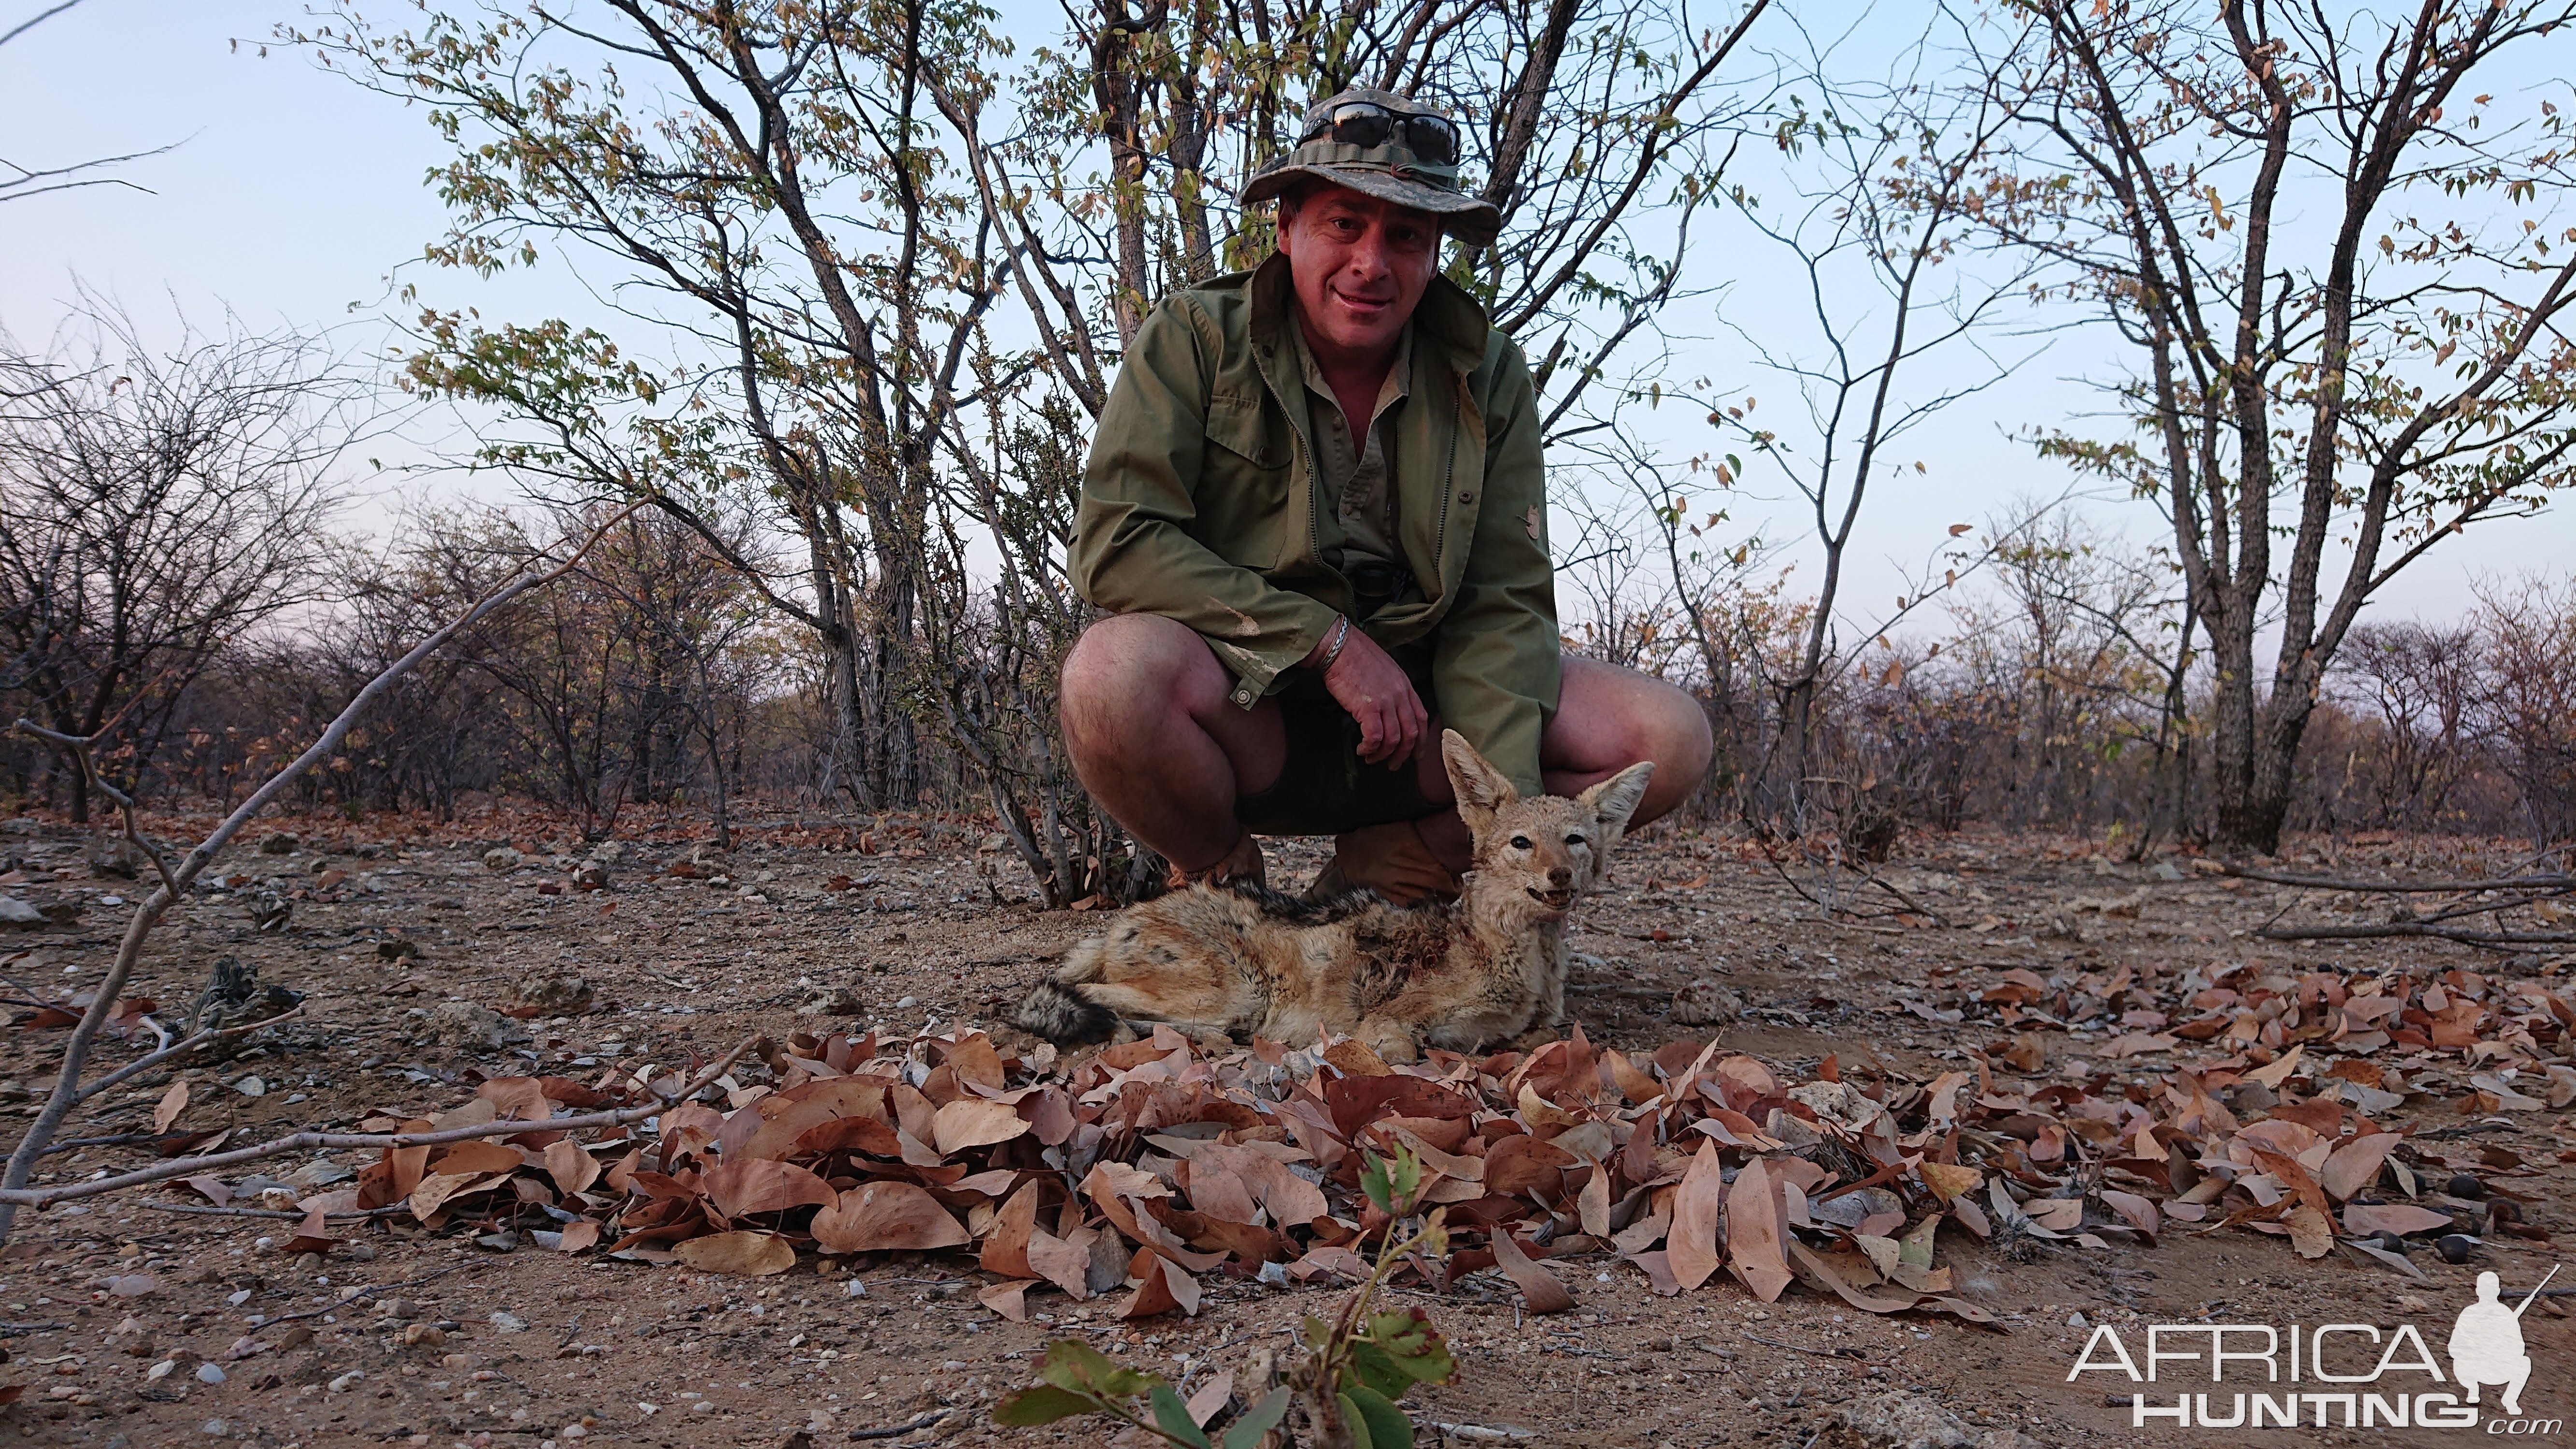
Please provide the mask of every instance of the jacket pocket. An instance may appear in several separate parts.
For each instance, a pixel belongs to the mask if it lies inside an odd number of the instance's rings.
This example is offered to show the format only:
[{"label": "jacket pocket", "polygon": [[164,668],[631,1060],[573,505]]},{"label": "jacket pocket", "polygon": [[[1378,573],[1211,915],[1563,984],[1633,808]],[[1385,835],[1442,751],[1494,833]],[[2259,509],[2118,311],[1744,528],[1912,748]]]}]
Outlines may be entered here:
[{"label": "jacket pocket", "polygon": [[1273,570],[1290,553],[1293,534],[1293,457],[1284,420],[1272,417],[1262,398],[1238,399],[1220,395],[1210,400],[1205,431],[1210,446],[1203,455],[1203,475],[1194,500],[1198,541],[1233,564],[1257,570]]}]

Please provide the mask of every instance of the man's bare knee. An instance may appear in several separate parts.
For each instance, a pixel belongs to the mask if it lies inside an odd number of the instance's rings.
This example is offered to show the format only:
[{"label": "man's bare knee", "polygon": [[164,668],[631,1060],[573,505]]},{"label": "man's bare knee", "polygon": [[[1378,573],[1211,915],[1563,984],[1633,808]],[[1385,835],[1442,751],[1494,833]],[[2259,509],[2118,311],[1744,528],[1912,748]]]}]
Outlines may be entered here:
[{"label": "man's bare knee", "polygon": [[1225,685],[1222,671],[1194,630],[1159,614],[1126,614],[1105,618],[1088,627],[1065,659],[1060,690],[1067,728],[1076,731],[1203,705],[1199,695],[1223,696]]}]

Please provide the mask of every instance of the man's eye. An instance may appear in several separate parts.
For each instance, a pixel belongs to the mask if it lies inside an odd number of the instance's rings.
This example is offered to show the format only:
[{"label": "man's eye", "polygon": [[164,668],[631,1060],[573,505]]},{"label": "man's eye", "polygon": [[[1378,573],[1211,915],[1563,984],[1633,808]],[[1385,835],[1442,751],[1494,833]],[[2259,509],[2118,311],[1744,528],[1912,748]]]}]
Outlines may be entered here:
[{"label": "man's eye", "polygon": [[1517,835],[1511,838],[1511,844],[1514,849],[1527,850],[1532,848],[1532,842],[1525,836]]}]

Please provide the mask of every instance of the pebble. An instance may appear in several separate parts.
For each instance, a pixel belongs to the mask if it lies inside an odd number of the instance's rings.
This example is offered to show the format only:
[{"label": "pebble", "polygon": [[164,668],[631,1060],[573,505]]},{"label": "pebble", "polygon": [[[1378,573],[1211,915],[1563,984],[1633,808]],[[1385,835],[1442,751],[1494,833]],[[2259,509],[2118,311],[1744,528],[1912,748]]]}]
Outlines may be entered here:
[{"label": "pebble", "polygon": [[224,1420],[219,1418],[205,1421],[200,1430],[208,1436],[223,1436],[229,1432],[229,1424]]},{"label": "pebble", "polygon": [[196,1376],[199,1381],[209,1385],[219,1385],[226,1381],[227,1376],[224,1370],[216,1364],[210,1362],[200,1364],[196,1371]]},{"label": "pebble", "polygon": [[513,1333],[524,1331],[529,1325],[528,1321],[505,1310],[497,1310],[490,1314],[488,1320],[495,1329],[504,1333]]},{"label": "pebble", "polygon": [[328,1392],[335,1393],[347,1392],[354,1384],[365,1379],[366,1375],[363,1370],[351,1370],[329,1381],[326,1387]]}]

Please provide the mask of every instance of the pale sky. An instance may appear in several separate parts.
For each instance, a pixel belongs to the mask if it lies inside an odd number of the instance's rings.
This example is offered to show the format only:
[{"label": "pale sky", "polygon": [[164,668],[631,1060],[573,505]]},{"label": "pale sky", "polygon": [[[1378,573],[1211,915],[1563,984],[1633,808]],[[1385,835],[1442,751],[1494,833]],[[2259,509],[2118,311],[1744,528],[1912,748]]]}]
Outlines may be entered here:
[{"label": "pale sky", "polygon": [[[293,0],[90,0],[0,48],[0,156],[29,167],[175,143],[175,150],[119,168],[138,188],[98,186],[0,205],[0,327],[27,343],[51,333],[80,284],[113,297],[155,325],[180,312],[209,327],[229,308],[253,328],[331,326],[352,353],[382,352],[401,313],[394,289],[411,282],[436,306],[479,308],[487,320],[599,315],[578,282],[557,265],[490,283],[418,262],[423,244],[440,233],[444,209],[422,178],[443,152],[420,112],[321,72],[308,54],[257,50],[279,20],[297,18]],[[1854,623],[1884,608],[1901,585],[1895,563],[1919,561],[1953,522],[1982,521],[2019,495],[2059,493],[2066,481],[2006,434],[2029,422],[2057,419],[2087,396],[2058,378],[2090,366],[2087,353],[2062,349],[2002,388],[1952,412],[1908,449],[1932,470],[1885,496],[1854,549]],[[2493,524],[2450,543],[2382,595],[2381,616],[2446,614],[2461,605],[2476,575],[2565,570],[2576,538],[2563,508],[2539,520]],[[1782,290],[1758,254],[1710,247],[1692,259],[1704,283],[1730,282],[1758,327],[1763,299]],[[1675,319],[1704,339],[1690,346],[1692,368],[1720,376],[1749,377],[1724,331]],[[2108,500],[2089,507],[2107,526],[2152,539],[2163,526],[2147,504]],[[1787,503],[1736,499],[1735,518],[1787,534],[1800,526]],[[360,513],[381,518],[386,495],[418,482],[359,477],[350,486],[372,501]],[[0,32],[40,12],[52,0],[0,0]],[[1053,8],[1030,4],[1029,38],[1052,24]]]}]

